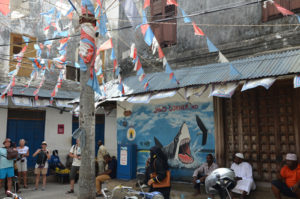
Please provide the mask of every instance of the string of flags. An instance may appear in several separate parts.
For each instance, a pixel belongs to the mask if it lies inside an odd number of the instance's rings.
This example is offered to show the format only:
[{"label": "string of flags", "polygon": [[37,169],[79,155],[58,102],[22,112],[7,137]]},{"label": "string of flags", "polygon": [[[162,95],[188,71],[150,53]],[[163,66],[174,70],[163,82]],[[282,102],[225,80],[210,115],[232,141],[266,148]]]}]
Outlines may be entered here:
[{"label": "string of flags", "polygon": [[2,100],[4,98],[7,93],[8,96],[12,96],[13,94],[13,88],[15,85],[15,77],[18,73],[22,63],[23,58],[28,46],[29,38],[25,36],[22,36],[23,39],[26,44],[22,49],[20,53],[14,55],[14,59],[18,60],[17,61],[16,69],[15,69],[7,74],[9,75],[7,76],[11,76],[10,81],[10,82],[2,93],[1,96]]},{"label": "string of flags", "polygon": [[272,0],[268,0],[264,2],[263,6],[266,10],[267,6],[267,3],[269,3],[273,4],[278,11],[284,16],[288,16],[291,15],[296,17],[299,23],[300,23],[300,16],[295,14],[295,13],[283,7],[277,3]]}]

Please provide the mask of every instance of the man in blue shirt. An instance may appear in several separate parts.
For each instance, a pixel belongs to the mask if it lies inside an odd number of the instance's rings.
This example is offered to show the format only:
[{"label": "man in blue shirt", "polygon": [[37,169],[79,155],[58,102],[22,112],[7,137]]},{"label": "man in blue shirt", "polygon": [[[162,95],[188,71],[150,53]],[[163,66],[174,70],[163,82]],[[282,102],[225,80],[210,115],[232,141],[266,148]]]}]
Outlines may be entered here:
[{"label": "man in blue shirt", "polygon": [[2,186],[2,181],[7,177],[8,192],[9,190],[10,192],[12,185],[12,178],[14,175],[14,160],[8,160],[7,157],[7,149],[11,147],[11,141],[8,137],[3,143],[4,144],[4,148],[0,148],[0,189]]}]

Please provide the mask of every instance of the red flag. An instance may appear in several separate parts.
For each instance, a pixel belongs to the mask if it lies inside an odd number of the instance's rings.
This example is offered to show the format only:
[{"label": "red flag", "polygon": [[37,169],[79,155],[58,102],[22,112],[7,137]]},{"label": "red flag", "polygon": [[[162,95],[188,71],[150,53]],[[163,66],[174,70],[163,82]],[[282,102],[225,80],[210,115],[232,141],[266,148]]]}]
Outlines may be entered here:
[{"label": "red flag", "polygon": [[115,70],[117,67],[117,61],[116,58],[113,62],[114,66],[113,68],[113,72],[115,72]]},{"label": "red flag", "polygon": [[98,5],[102,8],[102,5],[100,0],[97,0]]},{"label": "red flag", "polygon": [[11,87],[14,87],[15,85],[15,76],[13,76]]},{"label": "red flag", "polygon": [[100,51],[103,51],[109,49],[113,47],[112,39],[111,38],[105,42],[101,45],[97,51],[97,55],[99,55]]},{"label": "red flag", "polygon": [[161,59],[165,56],[160,46],[158,48],[159,59]]},{"label": "red flag", "polygon": [[195,30],[195,35],[205,36],[205,35],[201,29],[193,22],[194,32]]},{"label": "red flag", "polygon": [[49,30],[50,26],[48,26],[44,28],[44,31]]},{"label": "red flag", "polygon": [[285,16],[289,15],[293,15],[296,14],[280,6],[279,4],[275,3],[274,4],[275,6],[280,13]]},{"label": "red flag", "polygon": [[72,20],[73,16],[73,12],[72,12],[66,16],[71,20]]},{"label": "red flag", "polygon": [[149,27],[149,24],[145,24],[141,25],[141,31],[144,36],[146,32]]},{"label": "red flag", "polygon": [[173,72],[169,74],[169,78],[171,81],[174,75],[174,72]]},{"label": "red flag", "polygon": [[6,16],[10,11],[9,8],[9,3],[10,5],[9,0],[0,0],[0,12],[4,15]]},{"label": "red flag", "polygon": [[144,85],[144,90],[146,90],[149,85],[149,82],[146,82]]},{"label": "red flag", "polygon": [[173,5],[178,6],[178,2],[177,4],[176,0],[167,0],[167,5]]},{"label": "red flag", "polygon": [[54,97],[56,94],[55,89],[54,89],[51,94],[51,97]]},{"label": "red flag", "polygon": [[150,0],[145,0],[144,3],[144,9],[148,7],[149,5],[150,7]]},{"label": "red flag", "polygon": [[38,99],[38,95],[35,95],[35,99],[37,102]]},{"label": "red flag", "polygon": [[11,87],[7,93],[7,96],[13,96],[13,89]]},{"label": "red flag", "polygon": [[135,64],[134,71],[138,71],[142,66],[142,65],[139,59],[138,59]]}]

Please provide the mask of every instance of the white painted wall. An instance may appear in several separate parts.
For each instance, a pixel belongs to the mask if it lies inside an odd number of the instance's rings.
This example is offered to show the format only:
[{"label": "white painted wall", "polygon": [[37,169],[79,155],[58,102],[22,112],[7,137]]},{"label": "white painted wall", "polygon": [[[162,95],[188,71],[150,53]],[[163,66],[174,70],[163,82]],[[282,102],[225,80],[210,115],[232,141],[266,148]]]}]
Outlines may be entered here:
[{"label": "white painted wall", "polygon": [[[73,115],[68,112],[64,112],[61,114],[59,110],[51,108],[47,108],[46,111],[45,132],[45,139],[48,145],[48,148],[52,151],[56,149],[59,151],[59,156],[61,160],[61,161],[65,165],[67,153],[68,154],[71,147],[72,133],[72,116]],[[57,132],[58,128],[58,124],[64,124],[64,134],[58,134]]]},{"label": "white painted wall", "polygon": [[116,109],[115,109],[110,113],[105,115],[105,136],[104,134],[105,140],[105,146],[110,154],[115,156],[117,157],[117,128],[116,121],[117,123],[116,113]]},{"label": "white painted wall", "polygon": [[8,110],[5,108],[0,108],[0,143],[2,143],[6,137],[7,131],[7,116]]}]

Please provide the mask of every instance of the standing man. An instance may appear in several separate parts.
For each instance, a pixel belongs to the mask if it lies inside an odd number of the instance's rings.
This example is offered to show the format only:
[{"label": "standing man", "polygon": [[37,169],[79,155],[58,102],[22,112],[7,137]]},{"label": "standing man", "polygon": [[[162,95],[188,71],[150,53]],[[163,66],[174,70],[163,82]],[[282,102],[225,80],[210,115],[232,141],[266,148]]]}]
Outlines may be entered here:
[{"label": "standing man", "polygon": [[106,170],[98,176],[97,175],[96,182],[96,188],[97,190],[96,195],[97,197],[102,196],[101,191],[101,186],[103,182],[108,180],[110,179],[114,179],[116,176],[117,163],[116,159],[112,158],[111,158],[109,154],[106,154],[104,157],[105,163],[108,164],[108,169]]},{"label": "standing man", "polygon": [[70,173],[70,190],[66,192],[68,193],[66,194],[74,193],[74,187],[76,176],[79,171],[81,163],[81,157],[80,140],[78,139],[76,139],[76,145],[74,145],[71,147],[69,155],[73,160]]},{"label": "standing man", "polygon": [[231,191],[242,195],[242,197],[246,197],[245,196],[250,194],[250,191],[255,189],[257,187],[256,186],[253,179],[252,171],[252,167],[248,162],[244,162],[244,155],[241,153],[236,153],[234,158],[234,162],[231,166],[231,168],[234,172],[236,176],[237,185]]},{"label": "standing man", "polygon": [[105,169],[105,165],[104,156],[108,154],[106,149],[104,145],[103,144],[102,140],[99,140],[98,143],[98,147],[99,147],[97,155],[98,169],[98,174],[99,174],[103,173]]},{"label": "standing man", "polygon": [[193,195],[197,195],[200,194],[200,185],[201,183],[204,184],[206,177],[211,174],[214,170],[218,168],[218,166],[215,162],[214,164],[214,158],[212,154],[208,154],[206,158],[206,163],[203,163],[200,167],[195,170],[193,174],[193,178],[194,188],[196,189],[196,193]]},{"label": "standing man", "polygon": [[277,199],[281,199],[281,193],[286,196],[300,199],[300,165],[297,160],[297,156],[296,154],[288,153],[286,156],[286,165],[284,165],[281,169],[277,180],[272,181],[272,190],[276,198]]},{"label": "standing man", "polygon": [[8,138],[7,137],[3,143],[4,147],[5,148],[0,148],[0,189],[2,186],[2,182],[6,177],[7,179],[7,184],[8,188],[7,191],[11,191],[12,183],[12,178],[14,175],[14,160],[8,160],[7,157],[7,149],[11,147],[11,140]]},{"label": "standing man", "polygon": [[47,142],[45,141],[43,141],[41,145],[41,149],[37,149],[37,151],[31,156],[35,157],[37,156],[36,160],[35,171],[34,171],[36,175],[35,184],[35,190],[38,190],[40,176],[42,173],[42,183],[43,183],[42,187],[42,191],[46,190],[45,189],[46,183],[46,176],[48,169],[48,161],[50,158],[50,152],[47,148]]}]

